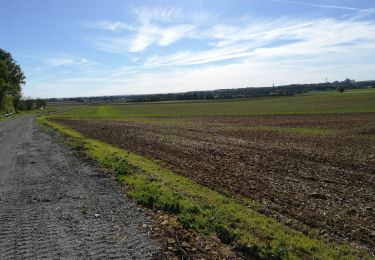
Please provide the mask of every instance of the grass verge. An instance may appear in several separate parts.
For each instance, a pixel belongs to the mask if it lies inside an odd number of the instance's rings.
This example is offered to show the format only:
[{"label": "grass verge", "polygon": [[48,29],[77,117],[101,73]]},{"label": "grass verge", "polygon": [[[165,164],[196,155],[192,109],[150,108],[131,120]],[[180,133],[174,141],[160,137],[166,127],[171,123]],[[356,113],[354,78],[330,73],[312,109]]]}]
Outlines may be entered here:
[{"label": "grass verge", "polygon": [[341,245],[316,239],[286,226],[267,216],[261,214],[238,201],[213,191],[173,172],[160,166],[154,161],[124,150],[93,139],[88,139],[78,132],[42,117],[41,122],[56,129],[66,135],[71,146],[81,148],[100,163],[105,169],[110,169],[115,173],[118,180],[129,187],[128,195],[144,206],[154,209],[159,209],[175,214],[184,228],[190,228],[206,234],[215,234],[225,243],[231,244],[251,258],[278,259],[299,259],[303,258],[324,259],[352,259],[369,257],[366,253],[353,248],[347,245]]},{"label": "grass verge", "polygon": [[1,113],[0,118],[0,122],[3,121],[8,120],[6,119],[14,118],[23,114],[22,112],[18,112],[12,115],[6,117],[2,115],[4,114],[1,110],[0,115]]}]

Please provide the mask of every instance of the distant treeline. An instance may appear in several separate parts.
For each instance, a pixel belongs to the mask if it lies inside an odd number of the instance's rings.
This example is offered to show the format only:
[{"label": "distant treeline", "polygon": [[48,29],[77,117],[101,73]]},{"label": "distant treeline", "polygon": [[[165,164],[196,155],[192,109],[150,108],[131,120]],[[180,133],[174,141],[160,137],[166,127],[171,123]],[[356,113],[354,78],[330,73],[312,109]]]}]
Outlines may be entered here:
[{"label": "distant treeline", "polygon": [[273,87],[257,87],[230,89],[223,89],[208,91],[194,91],[182,93],[155,94],[139,95],[108,96],[92,97],[62,98],[53,98],[46,100],[49,102],[57,102],[61,101],[66,102],[68,101],[73,102],[142,102],[165,101],[190,100],[207,100],[220,99],[243,98],[256,97],[279,96],[288,96],[298,94],[306,93],[310,91],[341,90],[344,89],[367,88],[375,88],[375,81],[364,81],[356,82],[353,80],[348,79],[341,82],[336,81],[334,82],[311,84],[296,84]]},{"label": "distant treeline", "polygon": [[38,99],[21,99],[18,104],[17,109],[21,111],[29,111],[35,109],[42,109],[46,107],[47,105],[47,101],[44,99],[36,98]]}]

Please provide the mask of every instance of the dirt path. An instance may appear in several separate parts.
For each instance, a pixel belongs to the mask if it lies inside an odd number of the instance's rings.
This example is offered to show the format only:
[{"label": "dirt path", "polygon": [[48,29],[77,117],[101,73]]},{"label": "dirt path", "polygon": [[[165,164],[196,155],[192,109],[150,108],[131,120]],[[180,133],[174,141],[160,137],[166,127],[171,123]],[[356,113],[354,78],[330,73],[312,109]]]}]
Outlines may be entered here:
[{"label": "dirt path", "polygon": [[56,141],[53,137],[42,131],[36,123],[34,116],[21,116],[0,123],[0,259],[33,259],[37,258],[82,259],[116,259],[150,259],[158,250],[156,244],[142,227],[148,220],[137,207],[122,194],[121,188],[108,176],[103,175],[93,166],[83,162],[72,155],[68,148]]}]

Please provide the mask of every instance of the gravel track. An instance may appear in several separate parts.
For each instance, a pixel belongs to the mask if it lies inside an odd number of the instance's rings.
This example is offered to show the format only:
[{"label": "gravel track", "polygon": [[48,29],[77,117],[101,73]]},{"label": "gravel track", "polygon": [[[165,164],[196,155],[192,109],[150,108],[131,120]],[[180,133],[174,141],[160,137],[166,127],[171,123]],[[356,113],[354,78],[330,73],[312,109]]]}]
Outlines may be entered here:
[{"label": "gravel track", "polygon": [[76,158],[66,146],[60,143],[52,136],[41,130],[35,122],[35,116],[20,116],[0,123],[0,259],[125,259],[149,259],[156,255],[159,250],[157,244],[143,227],[150,222],[137,206],[123,195],[121,187],[109,176],[103,174],[94,166]]}]

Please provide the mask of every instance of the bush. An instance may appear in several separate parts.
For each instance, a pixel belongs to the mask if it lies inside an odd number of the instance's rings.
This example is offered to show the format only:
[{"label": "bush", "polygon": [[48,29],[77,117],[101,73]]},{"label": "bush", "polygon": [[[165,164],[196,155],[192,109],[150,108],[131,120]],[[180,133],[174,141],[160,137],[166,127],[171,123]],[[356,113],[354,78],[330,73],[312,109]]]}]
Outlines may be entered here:
[{"label": "bush", "polygon": [[6,113],[12,113],[14,112],[13,101],[12,97],[8,95],[3,95],[0,102],[1,105],[0,110],[1,110]]}]

